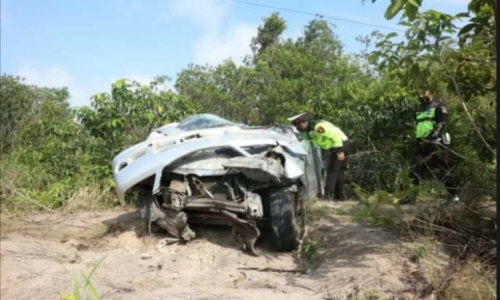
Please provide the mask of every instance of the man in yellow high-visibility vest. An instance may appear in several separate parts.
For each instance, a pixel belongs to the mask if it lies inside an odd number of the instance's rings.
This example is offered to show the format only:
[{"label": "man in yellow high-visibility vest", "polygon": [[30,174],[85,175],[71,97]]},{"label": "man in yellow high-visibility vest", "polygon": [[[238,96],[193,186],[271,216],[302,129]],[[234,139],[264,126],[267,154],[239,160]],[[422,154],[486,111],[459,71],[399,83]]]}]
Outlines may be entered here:
[{"label": "man in yellow high-visibility vest", "polygon": [[434,168],[438,169],[444,173],[443,182],[449,194],[451,195],[454,202],[459,201],[456,189],[456,185],[449,173],[452,167],[450,163],[449,152],[447,148],[450,141],[449,135],[446,131],[446,126],[448,122],[448,110],[442,102],[434,98],[432,91],[428,88],[421,88],[419,99],[421,103],[415,114],[416,125],[415,132],[416,145],[415,146],[415,153],[411,165],[411,175],[413,183],[418,185],[423,176]]},{"label": "man in yellow high-visibility vest", "polygon": [[315,120],[306,113],[302,113],[288,119],[297,129],[305,139],[309,140],[323,150],[328,152],[328,159],[326,171],[326,184],[325,191],[329,200],[344,200],[343,188],[344,182],[344,172],[346,164],[346,152],[350,151],[350,147],[348,138],[342,130],[328,121],[322,120]]}]

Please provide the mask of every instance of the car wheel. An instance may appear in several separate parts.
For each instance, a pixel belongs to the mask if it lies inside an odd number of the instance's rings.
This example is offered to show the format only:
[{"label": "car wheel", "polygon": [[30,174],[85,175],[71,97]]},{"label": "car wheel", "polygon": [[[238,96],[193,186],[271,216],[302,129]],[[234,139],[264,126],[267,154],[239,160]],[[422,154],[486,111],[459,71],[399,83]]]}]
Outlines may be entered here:
[{"label": "car wheel", "polygon": [[278,191],[270,192],[270,198],[269,196],[271,226],[275,237],[276,250],[281,251],[293,251],[296,247],[297,228],[295,220],[295,214],[294,212],[292,198],[289,192]]}]

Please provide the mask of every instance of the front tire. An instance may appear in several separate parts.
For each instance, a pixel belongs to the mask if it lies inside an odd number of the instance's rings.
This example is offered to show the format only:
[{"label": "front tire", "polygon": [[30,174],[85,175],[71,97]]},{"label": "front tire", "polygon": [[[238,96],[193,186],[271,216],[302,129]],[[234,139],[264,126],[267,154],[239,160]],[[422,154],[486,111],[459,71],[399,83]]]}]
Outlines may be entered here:
[{"label": "front tire", "polygon": [[275,246],[277,251],[293,251],[297,245],[297,234],[294,209],[291,195],[289,192],[279,191],[272,191],[269,198],[270,208],[270,215],[272,231],[276,239]]}]

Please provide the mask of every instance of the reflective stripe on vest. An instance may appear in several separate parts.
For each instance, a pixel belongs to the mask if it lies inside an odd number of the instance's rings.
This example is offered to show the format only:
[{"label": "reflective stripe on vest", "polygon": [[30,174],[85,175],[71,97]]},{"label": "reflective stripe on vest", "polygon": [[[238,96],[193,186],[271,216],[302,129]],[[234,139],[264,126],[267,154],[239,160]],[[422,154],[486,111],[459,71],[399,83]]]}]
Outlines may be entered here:
[{"label": "reflective stripe on vest", "polygon": [[435,118],[435,107],[431,107],[433,108],[430,108],[425,111],[421,111],[416,113],[417,124],[416,128],[415,133],[416,138],[423,138],[430,134],[432,131],[436,123]]}]

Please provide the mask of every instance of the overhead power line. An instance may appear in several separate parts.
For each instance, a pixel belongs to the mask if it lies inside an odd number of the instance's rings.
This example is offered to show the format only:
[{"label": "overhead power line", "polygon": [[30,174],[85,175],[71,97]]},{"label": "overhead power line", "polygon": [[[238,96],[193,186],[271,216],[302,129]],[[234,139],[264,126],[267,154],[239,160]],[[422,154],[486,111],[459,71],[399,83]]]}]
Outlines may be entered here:
[{"label": "overhead power line", "polygon": [[236,0],[231,0],[237,3],[256,6],[274,9],[277,10],[291,12],[299,14],[315,16],[316,17],[330,19],[345,22],[357,24],[367,26],[379,28],[387,30],[402,32],[406,32],[404,30],[383,26],[378,25],[370,23],[363,22],[355,20],[336,17],[317,13],[314,13],[298,10],[287,8],[279,7],[258,3],[248,1]]}]

